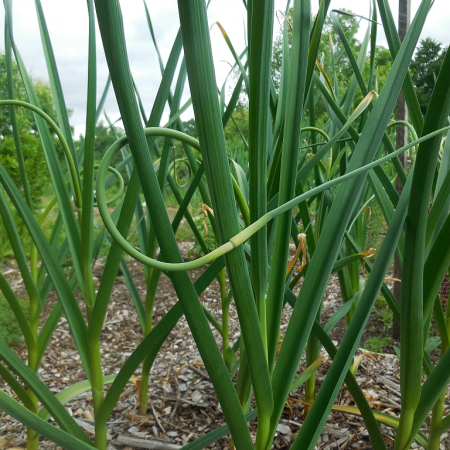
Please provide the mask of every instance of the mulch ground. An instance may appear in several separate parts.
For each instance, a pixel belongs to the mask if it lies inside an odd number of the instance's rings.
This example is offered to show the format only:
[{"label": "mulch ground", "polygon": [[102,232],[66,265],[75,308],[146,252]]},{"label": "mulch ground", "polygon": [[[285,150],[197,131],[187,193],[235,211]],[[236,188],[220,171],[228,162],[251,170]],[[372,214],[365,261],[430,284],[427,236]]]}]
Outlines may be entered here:
[{"label": "mulch ground", "polygon": [[[184,316],[174,328],[162,348],[155,362],[151,373],[150,400],[147,415],[139,416],[136,411],[137,389],[134,383],[130,382],[120,398],[108,423],[110,449],[158,448],[162,450],[174,450],[225,424],[213,387],[202,363]],[[102,359],[105,375],[117,373],[141,340],[142,333],[126,283],[118,276],[111,298],[102,336]],[[357,355],[363,355],[356,377],[373,409],[398,417],[400,408],[399,363],[394,354],[377,354],[359,349]],[[38,375],[54,393],[86,378],[64,316],[51,340]],[[372,449],[363,421],[357,417],[332,411],[315,449]],[[303,387],[292,391],[283,413],[274,444],[274,449],[289,449],[303,422]],[[26,428],[5,413],[0,421],[0,449],[25,448]],[[88,391],[66,405],[69,412],[89,434],[93,428],[92,394]],[[153,317],[155,325],[178,299],[169,279],[162,275]],[[342,303],[337,278],[331,277],[325,297],[321,321],[324,325]],[[201,300],[219,320],[221,315],[219,287],[215,281],[201,296]],[[376,314],[372,314],[362,341],[387,331]],[[142,268],[138,263],[130,262],[129,266],[142,300],[146,291]],[[230,337],[233,342],[239,337],[239,326],[234,305],[231,305],[230,324]],[[326,353],[317,373],[317,388],[321,385],[331,363]],[[17,270],[11,265],[5,271],[20,296],[21,281]],[[345,321],[341,320],[329,335],[338,346],[345,331]],[[347,389],[342,387],[336,403],[340,405],[355,405]],[[388,448],[393,448],[394,430],[381,425]],[[208,447],[214,449],[230,449],[230,438],[227,436]],[[291,310],[287,305],[283,315],[282,334],[286,328]],[[444,435],[441,444],[441,450],[450,450],[450,436]],[[42,439],[40,448],[47,449],[59,448],[54,444]],[[95,276],[100,281],[103,267],[101,263],[95,265]],[[16,348],[17,353],[26,361],[26,350],[23,344]],[[56,301],[55,295],[51,294],[44,316],[49,313],[51,305]],[[194,281],[201,274],[201,270],[195,270],[190,273]],[[249,424],[253,435],[256,429],[256,419]],[[3,390],[12,396],[9,386],[1,384]],[[213,329],[219,348],[221,344],[220,336]],[[447,401],[445,414],[450,414],[450,402]],[[186,253],[189,245],[185,242],[181,250]],[[140,369],[135,372],[136,379],[140,378]],[[422,432],[427,433],[427,423]],[[416,444],[411,448],[422,448]],[[302,361],[299,373],[304,366]]]}]

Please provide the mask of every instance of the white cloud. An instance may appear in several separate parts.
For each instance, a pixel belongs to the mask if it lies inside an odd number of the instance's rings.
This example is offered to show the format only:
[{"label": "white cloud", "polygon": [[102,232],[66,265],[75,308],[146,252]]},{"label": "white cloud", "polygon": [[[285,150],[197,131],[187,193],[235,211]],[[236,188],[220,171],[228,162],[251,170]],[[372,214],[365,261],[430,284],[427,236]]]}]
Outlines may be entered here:
[{"label": "white cloud", "polygon": [[[87,49],[88,41],[86,0],[63,1],[59,0],[41,0],[49,30],[68,108],[73,109],[72,123],[76,128],[76,133],[84,133],[87,73]],[[127,0],[121,2],[130,63],[134,77],[147,112],[150,112],[161,78],[158,61],[150,36],[142,0]],[[40,41],[39,29],[33,0],[20,0],[13,2],[14,31],[16,43],[27,67],[34,77],[46,80],[48,79],[44,55]],[[241,52],[245,45],[245,11],[242,0],[212,0],[209,10],[209,24],[220,21],[227,32],[237,51]],[[157,1],[146,0],[152,18],[156,37],[164,62],[168,57],[179,26],[176,0]],[[447,46],[450,42],[450,36],[447,25],[450,14],[443,0],[436,0],[425,26],[421,37],[432,37]],[[229,70],[229,66],[225,61],[232,62],[233,59],[217,26],[210,30],[218,81],[220,86]],[[370,8],[370,0],[332,0],[331,8],[347,8],[358,14],[368,16]],[[98,83],[98,98],[100,96],[107,78],[107,68],[103,53],[101,40],[99,33],[97,37]],[[118,119],[119,112],[111,89],[105,108],[113,120]],[[286,0],[275,0],[276,9],[284,11],[286,6]],[[398,0],[389,0],[397,21]],[[412,16],[416,10],[421,1],[412,0]],[[3,28],[4,12],[0,10],[0,26]],[[380,31],[379,42],[386,45],[384,36]],[[187,88],[183,99],[188,99]],[[279,24],[275,21],[276,29]]]}]

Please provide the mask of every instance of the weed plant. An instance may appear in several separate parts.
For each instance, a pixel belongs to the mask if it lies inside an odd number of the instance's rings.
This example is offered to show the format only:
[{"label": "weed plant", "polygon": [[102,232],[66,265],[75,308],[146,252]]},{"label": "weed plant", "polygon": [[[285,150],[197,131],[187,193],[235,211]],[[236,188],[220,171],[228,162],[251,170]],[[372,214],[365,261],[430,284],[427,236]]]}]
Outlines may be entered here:
[{"label": "weed plant", "polygon": [[374,337],[366,340],[365,345],[364,343],[364,348],[372,352],[377,353],[382,353],[385,351],[386,347],[388,347],[393,344],[392,343],[392,338],[388,337],[380,337],[376,336]]},{"label": "weed plant", "polygon": [[388,350],[388,347],[392,347],[393,340],[390,336],[393,323],[393,315],[384,297],[379,296],[375,303],[375,307],[372,313],[372,317],[379,322],[382,327],[381,332],[375,328],[370,329],[369,331],[376,335],[366,340],[364,344],[364,348],[375,353],[382,353]]}]

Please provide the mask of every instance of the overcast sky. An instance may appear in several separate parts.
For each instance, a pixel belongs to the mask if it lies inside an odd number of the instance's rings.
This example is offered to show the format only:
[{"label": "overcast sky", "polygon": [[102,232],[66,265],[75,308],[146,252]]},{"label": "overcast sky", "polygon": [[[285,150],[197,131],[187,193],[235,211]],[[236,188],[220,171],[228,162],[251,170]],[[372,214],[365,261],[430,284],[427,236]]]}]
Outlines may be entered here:
[{"label": "overcast sky", "polygon": [[[84,134],[87,68],[87,41],[88,37],[86,0],[41,0],[50,34],[67,105],[73,112],[71,122],[75,127],[75,135]],[[121,0],[129,56],[132,72],[141,95],[146,111],[150,112],[161,78],[156,54],[151,39],[146,20],[143,0]],[[48,80],[45,60],[43,55],[35,9],[33,0],[15,0],[13,14],[15,40],[27,68],[36,79]],[[167,59],[179,26],[176,0],[146,0],[153,22],[157,41],[165,63]],[[208,18],[210,25],[218,21],[223,25],[238,53],[244,49],[245,41],[244,20],[245,12],[242,0],[212,0]],[[450,11],[445,0],[436,0],[430,13],[421,38],[432,37],[446,46],[450,44],[450,33],[448,25],[450,20]],[[212,27],[211,34],[218,84],[222,84],[230,66],[225,61],[232,62],[232,57],[217,27]],[[368,16],[371,0],[332,0],[331,7],[337,9],[347,8],[361,15]],[[98,90],[100,96],[107,78],[107,69],[100,38],[98,33]],[[111,89],[104,108],[113,120],[119,117],[118,109]],[[397,20],[398,0],[389,0],[396,22]],[[284,11],[286,6],[286,0],[275,0],[276,9]],[[4,10],[0,9],[0,36],[3,36]],[[420,0],[412,0],[412,17],[419,6]],[[379,44],[387,45],[380,26]],[[187,111],[183,117],[184,121],[192,116],[192,111]],[[183,102],[188,99],[188,90],[186,86]],[[275,20],[276,36],[280,25]],[[0,49],[4,52],[4,44],[0,43]],[[366,28],[363,22],[361,29]]]}]

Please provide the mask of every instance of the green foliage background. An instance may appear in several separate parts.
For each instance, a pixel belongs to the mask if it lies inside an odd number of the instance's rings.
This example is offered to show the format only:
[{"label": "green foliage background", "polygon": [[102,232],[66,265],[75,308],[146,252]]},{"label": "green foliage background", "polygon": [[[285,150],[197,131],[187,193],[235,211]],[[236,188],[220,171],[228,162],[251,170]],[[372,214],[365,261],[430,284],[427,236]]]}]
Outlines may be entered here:
[{"label": "green foliage background", "polygon": [[[35,208],[39,207],[49,181],[47,166],[40,142],[36,125],[32,112],[23,108],[15,108],[20,131],[21,141],[33,204]],[[8,171],[18,187],[22,186],[12,130],[9,108],[0,108],[0,161]],[[54,121],[56,119],[51,92],[49,85],[40,80],[34,80],[34,86],[42,108]],[[17,100],[27,101],[27,96],[16,65],[13,65],[14,89],[15,95]],[[0,99],[8,99],[7,88],[7,75],[4,55],[0,55]]]},{"label": "green foliage background", "polygon": [[423,114],[426,115],[431,95],[435,86],[436,79],[440,71],[447,49],[439,42],[431,38],[422,39],[419,45],[414,59],[411,63],[410,68],[415,86],[417,90],[417,95],[421,109]]}]

